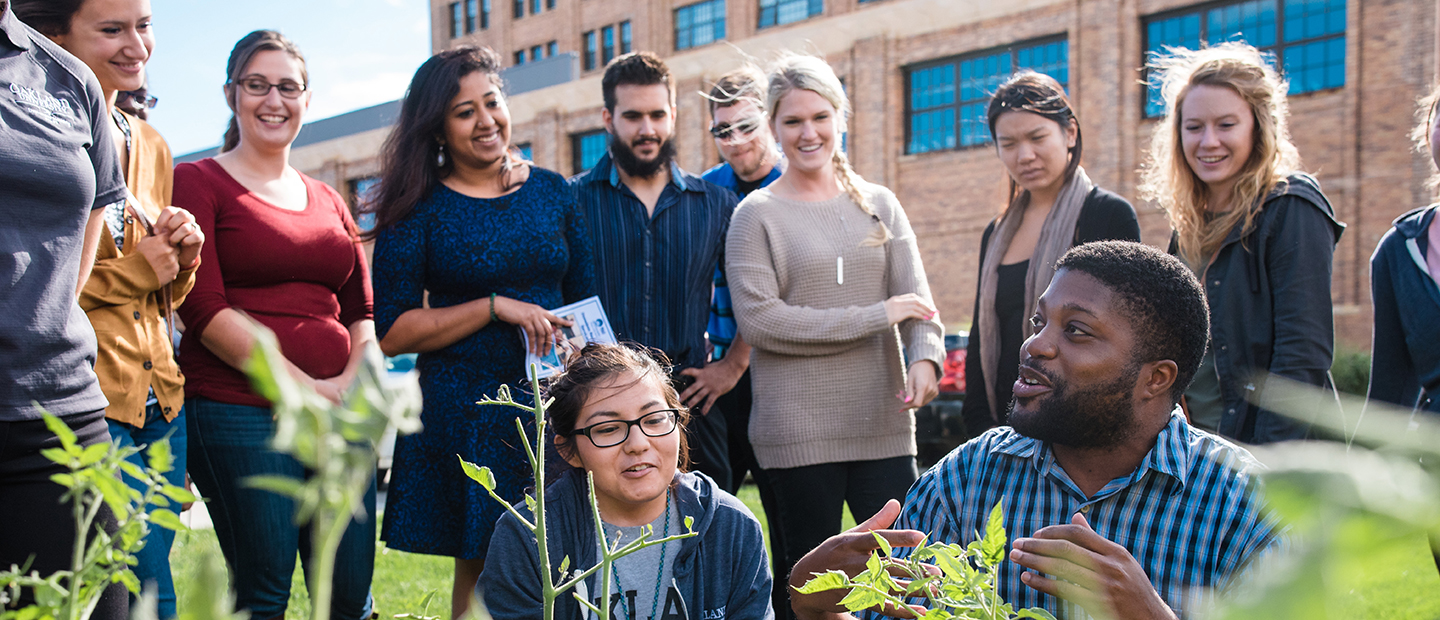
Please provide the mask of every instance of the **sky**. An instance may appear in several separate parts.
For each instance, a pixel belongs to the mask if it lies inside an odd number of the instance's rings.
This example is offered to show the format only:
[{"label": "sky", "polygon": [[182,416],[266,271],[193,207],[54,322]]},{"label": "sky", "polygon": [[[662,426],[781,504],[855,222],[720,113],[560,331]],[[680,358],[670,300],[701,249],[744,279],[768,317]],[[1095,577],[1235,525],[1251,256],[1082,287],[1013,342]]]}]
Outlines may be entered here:
[{"label": "sky", "polygon": [[227,57],[235,42],[254,29],[276,29],[292,39],[306,57],[312,97],[305,121],[312,121],[400,98],[416,68],[429,56],[429,9],[427,0],[151,0],[157,42],[148,66],[149,92],[160,100],[148,121],[160,131],[176,156],[218,145],[230,116],[222,94]]}]

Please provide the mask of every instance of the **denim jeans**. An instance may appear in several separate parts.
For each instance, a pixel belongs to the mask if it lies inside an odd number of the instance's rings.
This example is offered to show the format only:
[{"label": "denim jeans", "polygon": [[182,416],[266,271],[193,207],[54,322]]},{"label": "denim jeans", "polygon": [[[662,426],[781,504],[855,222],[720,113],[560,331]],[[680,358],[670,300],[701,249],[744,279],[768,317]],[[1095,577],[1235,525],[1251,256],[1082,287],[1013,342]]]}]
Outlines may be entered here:
[{"label": "denim jeans", "polygon": [[[227,404],[203,398],[191,398],[185,404],[190,446],[190,474],[207,502],[222,552],[231,570],[237,609],[248,610],[253,620],[267,620],[285,615],[297,554],[309,580],[312,528],[295,526],[296,505],[290,498],[246,486],[245,479],[259,475],[282,475],[302,479],[310,474],[296,459],[269,448],[275,425],[269,408]],[[375,558],[376,492],[373,478],[363,502],[364,516],[351,521],[343,537],[336,556],[331,615],[335,620],[363,620],[371,614],[370,588]]]},{"label": "denim jeans", "polygon": [[[151,404],[146,409],[146,417],[143,428],[106,418],[112,440],[123,447],[138,446],[143,450],[127,459],[138,466],[144,467],[146,456],[144,449],[151,443],[168,437],[174,461],[172,470],[164,476],[170,484],[183,487],[187,461],[187,434],[184,408],[172,421],[166,421],[158,404]],[[176,617],[176,598],[169,557],[175,535],[175,531],[151,524],[143,547],[136,555],[138,564],[132,569],[144,588],[154,587],[158,595],[158,617],[164,620]],[[137,480],[127,475],[123,478],[131,487],[144,492]],[[171,506],[178,514],[179,508]],[[135,603],[133,594],[131,604]]]}]

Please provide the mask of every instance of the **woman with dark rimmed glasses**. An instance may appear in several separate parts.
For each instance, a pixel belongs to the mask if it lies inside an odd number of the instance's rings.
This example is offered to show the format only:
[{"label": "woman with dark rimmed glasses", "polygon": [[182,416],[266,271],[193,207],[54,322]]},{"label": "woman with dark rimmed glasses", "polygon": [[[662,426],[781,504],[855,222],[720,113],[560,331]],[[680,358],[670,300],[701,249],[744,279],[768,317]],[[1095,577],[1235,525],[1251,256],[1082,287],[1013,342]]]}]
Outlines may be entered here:
[{"label": "woman with dark rimmed glasses", "polygon": [[[677,615],[691,619],[724,617],[773,619],[770,603],[771,580],[760,525],[742,503],[703,474],[685,472],[686,442],[683,428],[689,416],[660,363],[642,351],[619,345],[591,344],[546,386],[545,395],[553,400],[548,412],[557,461],[547,489],[547,532],[551,559],[569,558],[572,569],[583,571],[597,563],[598,543],[588,496],[587,473],[591,477],[608,547],[633,541],[648,527],[654,541],[687,532],[687,518],[696,536],[650,547],[616,561],[612,574],[610,607],[619,617],[656,618]],[[540,570],[536,546],[531,532],[508,512],[497,525],[477,590],[495,619],[541,618]],[[582,607],[568,593],[556,601],[556,618],[581,618]],[[596,572],[577,590],[599,607],[602,574]],[[529,517],[523,502],[516,508]]]},{"label": "woman with dark rimmed glasses", "polygon": [[[253,391],[243,369],[254,343],[245,316],[275,332],[290,376],[336,402],[352,381],[366,345],[375,338],[369,272],[348,206],[334,189],[293,169],[287,159],[309,103],[308,74],[301,51],[278,32],[261,30],[246,35],[233,48],[227,66],[226,100],[234,113],[218,156],[175,167],[175,201],[190,210],[208,236],[194,288],[180,314],[188,329],[179,351],[185,377],[192,478],[209,503],[221,549],[231,570],[237,605],[256,620],[284,618],[297,556],[308,570],[312,529],[294,525],[295,503],[290,499],[246,484],[253,475],[275,475],[304,479],[310,474],[298,461],[269,447],[275,427],[270,401]],[[373,481],[363,501],[363,513],[350,522],[337,551],[330,616],[338,620],[369,619],[374,602],[369,597],[375,550],[376,499]]]}]

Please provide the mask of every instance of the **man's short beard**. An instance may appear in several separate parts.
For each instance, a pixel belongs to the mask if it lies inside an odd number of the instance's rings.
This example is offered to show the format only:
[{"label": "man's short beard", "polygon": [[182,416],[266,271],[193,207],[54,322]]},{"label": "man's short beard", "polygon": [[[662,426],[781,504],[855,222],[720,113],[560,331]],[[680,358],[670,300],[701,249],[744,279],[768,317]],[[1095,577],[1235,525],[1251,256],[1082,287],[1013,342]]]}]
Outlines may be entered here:
[{"label": "man's short beard", "polygon": [[[1052,393],[1040,397],[1036,407],[1030,412],[1017,411],[1013,400],[1008,423],[1020,434],[1042,441],[1075,448],[1109,448],[1120,444],[1136,431],[1133,392],[1140,368],[1138,363],[1124,370],[1118,378],[1111,382],[1074,389],[1067,383],[1042,372],[1052,382]],[[1034,365],[1031,369],[1040,372]]]},{"label": "man's short beard", "polygon": [[658,172],[667,167],[676,158],[676,151],[673,138],[662,141],[655,157],[650,160],[640,160],[634,153],[632,145],[624,143],[618,136],[611,134],[609,148],[613,160],[618,167],[628,175],[632,177],[648,179],[654,177]]}]

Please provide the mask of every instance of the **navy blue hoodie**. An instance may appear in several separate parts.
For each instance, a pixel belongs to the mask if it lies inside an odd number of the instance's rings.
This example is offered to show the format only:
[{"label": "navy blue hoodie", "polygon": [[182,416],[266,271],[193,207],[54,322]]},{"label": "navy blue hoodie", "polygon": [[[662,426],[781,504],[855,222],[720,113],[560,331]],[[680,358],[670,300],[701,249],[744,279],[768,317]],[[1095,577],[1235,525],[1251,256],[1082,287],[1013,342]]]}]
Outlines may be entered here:
[{"label": "navy blue hoodie", "polygon": [[1396,219],[1393,227],[1380,241],[1371,260],[1371,276],[1374,323],[1369,398],[1440,414],[1440,289],[1429,273],[1426,263],[1429,254],[1440,250],[1427,245],[1427,233],[1433,219],[1440,210],[1439,204],[1410,211]]},{"label": "navy blue hoodie", "polygon": [[[759,522],[737,498],[719,489],[711,479],[700,473],[678,473],[672,486],[681,518],[693,517],[695,537],[683,539],[673,567],[674,585],[683,598],[684,617],[689,620],[774,620],[770,602],[772,582]],[[533,534],[508,511],[497,524],[476,590],[495,620],[542,618],[542,600],[537,548]],[[570,557],[570,575],[593,566],[598,562],[594,520],[590,508],[583,470],[571,469],[546,489],[547,521],[550,560],[557,568],[564,557]],[[569,590],[556,600],[556,620],[578,620],[594,615],[582,609]],[[596,598],[600,592],[598,571],[582,583],[587,601]],[[516,508],[530,520],[530,512],[521,504]],[[618,606],[611,617],[620,620]]]}]

